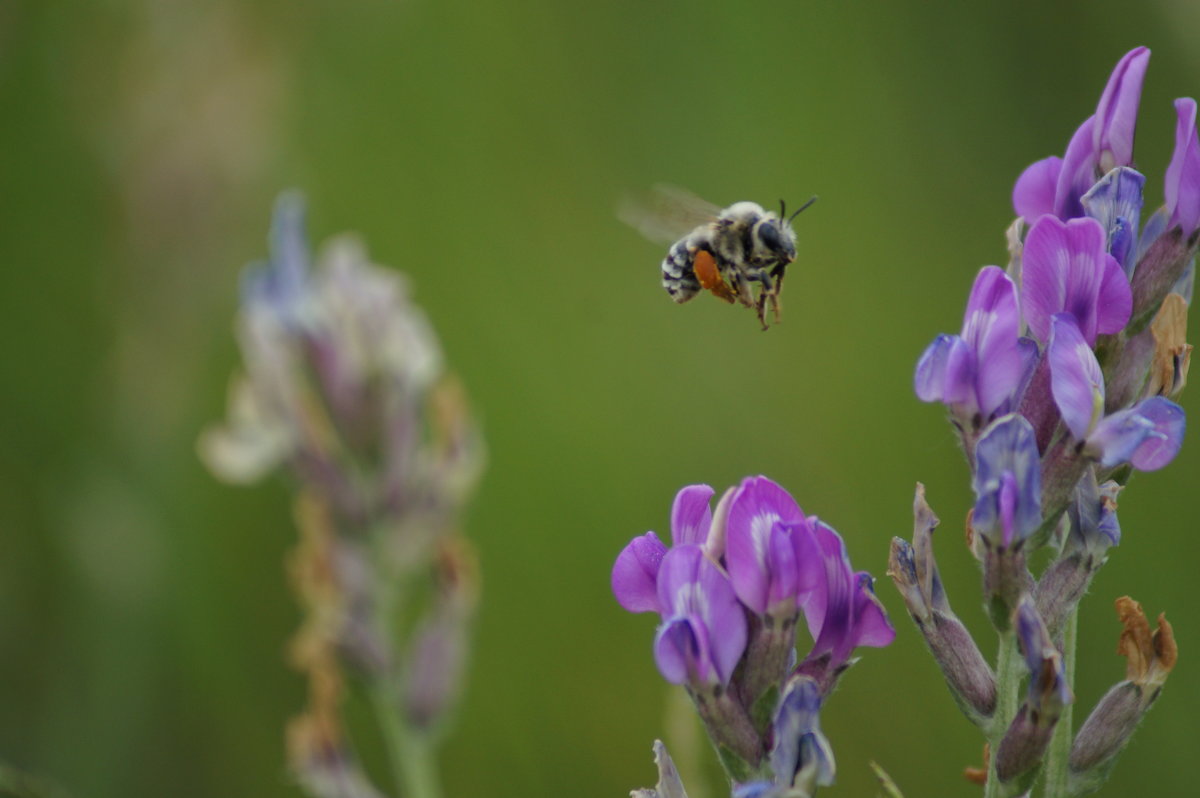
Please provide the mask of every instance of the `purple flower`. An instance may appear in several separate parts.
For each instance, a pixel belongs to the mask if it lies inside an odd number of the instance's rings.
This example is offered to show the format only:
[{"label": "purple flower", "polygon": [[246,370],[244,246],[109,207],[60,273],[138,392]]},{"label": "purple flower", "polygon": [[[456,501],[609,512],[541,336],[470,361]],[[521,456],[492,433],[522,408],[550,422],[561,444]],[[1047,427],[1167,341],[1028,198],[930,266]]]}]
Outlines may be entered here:
[{"label": "purple flower", "polygon": [[803,605],[808,628],[815,642],[805,661],[812,663],[827,659],[828,671],[836,671],[846,663],[854,649],[859,646],[884,647],[893,642],[895,631],[873,589],[873,580],[869,573],[852,571],[842,538],[830,526],[816,519],[810,519],[817,552],[824,569],[824,583],[810,593]]},{"label": "purple flower", "polygon": [[1099,364],[1071,314],[1056,314],[1052,319],[1053,330],[1048,352],[1053,397],[1065,423],[1075,439],[1085,443],[1084,452],[1109,468],[1127,461],[1140,470],[1155,470],[1168,464],[1179,451],[1185,428],[1185,417],[1182,408],[1163,397],[1154,397],[1104,417],[1105,385]]},{"label": "purple flower", "polygon": [[[622,550],[613,567],[611,578],[612,590],[619,604],[629,612],[663,611],[658,601],[656,584],[659,566],[668,549],[652,531],[634,539]],[[697,484],[685,487],[676,494],[671,513],[671,541],[675,546],[689,544],[702,545],[707,541],[712,519],[709,502],[714,492],[708,485]]]},{"label": "purple flower", "polygon": [[667,552],[667,548],[652,531],[635,538],[622,550],[613,567],[611,578],[612,590],[619,604],[629,612],[662,612],[657,593],[657,578],[663,558]]},{"label": "purple flower", "polygon": [[914,389],[920,399],[928,402],[939,401],[949,405],[961,420],[982,425],[998,414],[1007,412],[1024,384],[1036,355],[1036,347],[1031,341],[1019,338],[1020,321],[1016,289],[1011,279],[997,266],[986,266],[977,276],[966,308],[961,336],[941,335],[927,348],[918,363],[914,379]]},{"label": "purple flower", "polygon": [[1117,64],[1101,97],[1095,114],[1084,121],[1072,137],[1063,158],[1050,157],[1036,162],[1024,171],[1014,186],[1013,203],[1015,211],[1030,225],[1044,214],[1052,214],[1064,220],[1084,215],[1081,199],[1100,176],[1117,167],[1131,165],[1136,119],[1142,85],[1150,54],[1146,47],[1139,47],[1126,54]]},{"label": "purple flower", "polygon": [[746,646],[747,629],[745,614],[726,575],[705,556],[699,545],[685,544],[671,549],[663,558],[657,580],[658,597],[664,619],[658,630],[654,645],[655,660],[664,678],[676,684],[708,685],[727,684]]},{"label": "purple flower", "polygon": [[1107,239],[1106,249],[1121,265],[1127,276],[1133,273],[1138,240],[1138,229],[1143,202],[1144,176],[1135,170],[1127,167],[1119,167],[1105,174],[1082,198],[1082,204],[1088,216],[1097,220],[1106,231]]},{"label": "purple flower", "polygon": [[819,718],[822,696],[816,681],[801,674],[790,681],[779,704],[773,723],[773,745],[770,757],[770,763],[777,785],[801,787],[807,793],[815,792],[815,786],[828,786],[834,782],[835,766],[832,749],[820,729]]},{"label": "purple flower", "polygon": [[811,528],[799,506],[785,490],[765,476],[744,479],[731,500],[725,526],[726,535],[725,558],[734,589],[741,601],[757,613],[791,617],[797,612],[797,599],[814,588],[820,575]]},{"label": "purple flower", "polygon": [[1050,320],[1053,315],[1064,311],[1073,314],[1089,345],[1094,345],[1097,335],[1119,332],[1129,320],[1132,308],[1132,295],[1128,281],[1119,263],[1105,251],[1106,232],[1099,222],[1090,218],[1075,219],[1065,222],[1051,216],[1043,216],[1031,227],[1024,244],[1022,272],[1022,306],[1027,324],[1040,341],[1047,341],[1050,331]]},{"label": "purple flower", "polygon": [[1196,101],[1190,98],[1182,98],[1175,101],[1177,116],[1176,141],[1174,153],[1166,171],[1164,190],[1167,209],[1170,215],[1168,229],[1181,225],[1185,239],[1190,236],[1200,224],[1200,141],[1197,136],[1196,117]]},{"label": "purple flower", "polygon": [[1093,150],[1098,162],[1099,172],[1103,174],[1119,166],[1127,166],[1132,163],[1136,120],[1143,82],[1151,51],[1144,47],[1138,47],[1128,53],[1118,62],[1102,95],[1097,108],[1093,130]]},{"label": "purple flower", "polygon": [[1015,413],[994,422],[982,435],[975,450],[976,466],[973,487],[976,497],[972,519],[973,527],[996,547],[1006,549],[1018,545],[1038,529],[1042,521],[1041,502],[1041,473],[1039,455],[1033,428],[1025,418]]}]

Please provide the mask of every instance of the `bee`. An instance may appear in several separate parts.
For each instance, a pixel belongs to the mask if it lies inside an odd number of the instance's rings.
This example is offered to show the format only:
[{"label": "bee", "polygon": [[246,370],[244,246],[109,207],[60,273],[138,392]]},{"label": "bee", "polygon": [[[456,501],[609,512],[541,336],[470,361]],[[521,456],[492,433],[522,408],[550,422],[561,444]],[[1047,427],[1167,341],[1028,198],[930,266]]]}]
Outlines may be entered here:
[{"label": "bee", "polygon": [[[621,217],[653,240],[673,241],[661,266],[663,287],[676,303],[687,302],[703,289],[729,303],[738,302],[754,310],[764,330],[768,328],[766,314],[769,307],[777,323],[780,317],[779,297],[786,268],[796,258],[796,235],[790,223],[816,200],[815,195],[789,216],[782,200],[778,214],[750,201],[738,202],[722,210],[679,189],[657,187],[654,207],[647,210],[629,204],[622,208]],[[752,290],[755,284],[760,288],[756,299]],[[678,237],[689,226],[691,230]]]}]

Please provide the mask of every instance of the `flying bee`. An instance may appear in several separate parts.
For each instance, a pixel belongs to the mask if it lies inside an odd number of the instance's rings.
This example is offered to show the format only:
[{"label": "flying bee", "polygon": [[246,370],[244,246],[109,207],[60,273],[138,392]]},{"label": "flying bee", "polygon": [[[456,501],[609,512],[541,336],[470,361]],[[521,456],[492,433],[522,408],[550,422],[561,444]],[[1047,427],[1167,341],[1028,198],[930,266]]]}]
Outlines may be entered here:
[{"label": "flying bee", "polygon": [[[765,317],[768,306],[778,323],[780,315],[779,297],[786,268],[796,257],[796,235],[791,225],[795,217],[815,201],[814,196],[788,217],[782,200],[779,213],[764,210],[758,203],[742,201],[721,210],[679,189],[658,187],[655,206],[648,211],[631,206],[622,208],[621,217],[652,239],[675,240],[662,263],[662,286],[677,303],[687,302],[703,289],[730,303],[737,302],[755,310],[764,330],[768,327]],[[752,289],[757,282],[759,289],[756,299]],[[688,226],[692,229],[679,237]]]}]

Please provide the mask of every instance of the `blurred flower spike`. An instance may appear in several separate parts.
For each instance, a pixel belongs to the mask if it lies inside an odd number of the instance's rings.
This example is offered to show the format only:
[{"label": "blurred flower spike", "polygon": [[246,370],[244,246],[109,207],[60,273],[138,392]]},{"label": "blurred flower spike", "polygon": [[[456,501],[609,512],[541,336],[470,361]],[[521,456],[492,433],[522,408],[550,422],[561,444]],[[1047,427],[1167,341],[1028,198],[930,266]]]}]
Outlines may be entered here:
[{"label": "blurred flower spike", "polygon": [[409,301],[406,281],[399,274],[370,264],[360,243],[349,236],[331,241],[314,269],[305,232],[303,201],[288,193],[277,202],[272,229],[270,260],[250,267],[243,281],[238,331],[247,371],[231,387],[229,421],[201,437],[201,454],[214,473],[230,482],[251,483],[282,463],[304,484],[319,488],[336,510],[355,520],[417,507],[454,509],[474,485],[482,463],[481,446],[456,382],[445,375],[440,347],[424,313]]},{"label": "blurred flower spike", "polygon": [[[479,584],[473,549],[458,533],[458,517],[483,468],[483,446],[457,381],[446,373],[438,342],[424,313],[410,301],[406,281],[397,273],[369,263],[361,244],[349,237],[334,239],[314,262],[306,236],[303,200],[287,193],[276,202],[268,261],[250,266],[244,277],[237,331],[246,371],[232,382],[227,422],[203,432],[199,454],[215,475],[231,483],[251,483],[280,468],[296,492],[296,514],[303,538],[289,561],[294,587],[308,614],[292,645],[292,663],[310,676],[310,709],[290,726],[289,751],[296,777],[314,796],[345,796],[339,785],[356,784],[354,795],[377,794],[357,765],[338,721],[343,680],[360,679],[374,696],[381,729],[408,728],[405,734],[387,734],[391,748],[418,740],[423,752],[447,721],[459,691]],[[391,750],[397,772],[417,784],[429,784],[433,764],[408,751]],[[412,794],[411,785],[397,784],[397,792]]]},{"label": "blurred flower spike", "polygon": [[[780,485],[762,476],[748,478],[724,494],[714,510],[708,505],[715,491],[705,485],[686,486],[676,495],[671,516],[671,548],[651,532],[633,539],[619,555],[612,570],[612,588],[619,605],[632,612],[658,612],[662,618],[652,650],[659,669],[666,680],[686,686],[733,782],[742,784],[747,795],[766,789],[798,790],[801,781],[812,787],[833,781],[833,756],[818,727],[817,712],[860,646],[882,647],[894,640],[894,629],[875,595],[870,575],[852,570],[840,535],[813,515],[809,517]],[[805,656],[797,657],[795,628],[803,616],[813,643]],[[763,780],[780,761],[788,763],[788,772]]]}]

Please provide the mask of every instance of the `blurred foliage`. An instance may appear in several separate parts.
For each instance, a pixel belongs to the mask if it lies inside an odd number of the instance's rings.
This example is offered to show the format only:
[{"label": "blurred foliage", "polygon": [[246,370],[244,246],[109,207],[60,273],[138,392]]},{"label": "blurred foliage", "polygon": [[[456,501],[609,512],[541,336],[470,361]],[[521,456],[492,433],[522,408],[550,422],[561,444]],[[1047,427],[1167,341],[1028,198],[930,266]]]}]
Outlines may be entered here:
[{"label": "blurred foliage", "polygon": [[[0,760],[50,778],[74,795],[297,795],[283,768],[283,722],[303,703],[302,679],[284,666],[283,649],[300,616],[286,589],[281,558],[296,539],[283,487],[237,491],[215,483],[193,452],[197,431],[220,416],[236,355],[231,327],[241,266],[263,256],[271,199],[285,186],[307,192],[315,239],[350,228],[365,235],[374,259],[408,272],[485,424],[491,466],[466,525],[481,551],[485,595],[466,703],[442,763],[448,795],[619,795],[653,780],[651,741],[663,734],[680,764],[711,759],[689,747],[649,653],[654,619],[622,613],[608,593],[608,569],[623,543],[649,528],[665,530],[673,491],[689,481],[724,487],[746,474],[766,472],[843,533],[855,564],[882,577],[890,536],[909,532],[912,484],[920,478],[944,523],[938,558],[957,611],[982,631],[977,574],[957,534],[970,489],[942,413],[911,395],[914,359],[938,331],[955,331],[976,269],[1003,260],[1011,183],[1028,162],[1063,150],[1074,127],[1092,111],[1113,62],[1137,43],[1153,48],[1137,145],[1154,204],[1173,141],[1172,97],[1200,94],[1196,6],[1183,2],[872,3],[487,0],[269,0],[49,2],[11,0],[0,5],[0,338],[8,347],[0,380]],[[1107,794],[1187,792],[1200,690],[1189,654],[1200,633],[1194,589],[1195,523],[1178,499],[1200,479],[1200,447],[1191,439],[1170,469],[1138,478],[1121,499],[1124,536],[1082,607],[1078,702],[1083,713],[1122,672],[1112,600],[1125,593],[1172,620],[1184,654],[1174,678],[1117,769]],[[822,199],[798,220],[802,254],[787,283],[783,324],[763,334],[750,313],[703,297],[676,308],[657,285],[661,250],[615,220],[617,199],[661,180],[685,186],[716,202]],[[840,763],[836,795],[873,795],[872,758],[910,795],[973,794],[960,772],[981,754],[886,580],[879,589],[901,632],[892,649],[867,652],[821,718]]]}]

